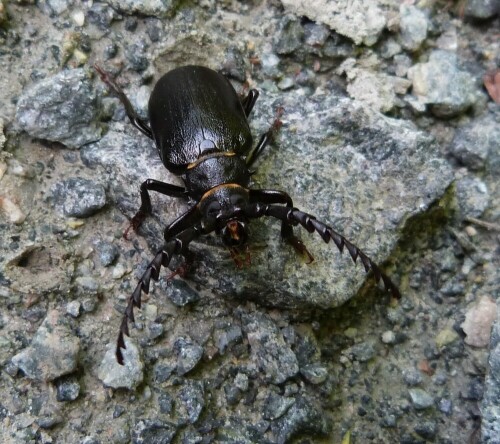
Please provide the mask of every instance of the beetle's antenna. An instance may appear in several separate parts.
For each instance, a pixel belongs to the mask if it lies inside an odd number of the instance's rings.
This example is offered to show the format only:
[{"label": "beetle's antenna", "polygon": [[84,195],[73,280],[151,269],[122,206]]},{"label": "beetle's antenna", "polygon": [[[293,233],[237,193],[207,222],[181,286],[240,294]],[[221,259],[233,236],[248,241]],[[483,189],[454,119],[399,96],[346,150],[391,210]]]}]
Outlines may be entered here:
[{"label": "beetle's antenna", "polygon": [[355,264],[358,258],[361,260],[366,272],[372,271],[375,278],[376,282],[382,281],[386,290],[396,299],[402,298],[398,288],[385,273],[382,272],[376,263],[371,260],[365,253],[329,226],[319,221],[313,216],[298,209],[276,205],[255,203],[248,205],[245,209],[246,216],[250,218],[258,218],[264,216],[269,216],[274,217],[295,226],[299,224],[305,228],[309,233],[316,232],[321,236],[325,243],[329,243],[332,239],[342,254],[345,246]]},{"label": "beetle's antenna", "polygon": [[184,254],[190,242],[204,232],[212,231],[202,230],[201,226],[195,226],[185,230],[175,237],[166,242],[161,250],[158,251],[154,258],[148,265],[131,296],[129,298],[127,306],[121,322],[116,348],[116,355],[117,361],[120,365],[124,364],[122,349],[126,349],[126,345],[124,339],[124,335],[130,336],[128,322],[135,323],[134,311],[134,307],[141,308],[141,302],[142,292],[148,295],[151,279],[158,281],[161,266],[167,267],[175,254]]}]

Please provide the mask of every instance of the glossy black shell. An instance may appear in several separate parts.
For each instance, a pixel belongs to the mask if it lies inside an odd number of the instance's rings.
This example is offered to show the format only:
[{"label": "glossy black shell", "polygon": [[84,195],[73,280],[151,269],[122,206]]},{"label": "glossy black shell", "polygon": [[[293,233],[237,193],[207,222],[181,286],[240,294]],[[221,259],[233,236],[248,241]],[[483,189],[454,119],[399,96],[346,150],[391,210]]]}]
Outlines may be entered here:
[{"label": "glossy black shell", "polygon": [[185,66],[173,70],[164,75],[156,84],[150,98],[148,108],[151,127],[161,160],[167,169],[175,174],[183,174],[189,164],[195,161],[204,153],[215,150],[224,151],[233,151],[238,155],[244,155],[252,146],[252,138],[248,122],[239,97],[230,83],[225,77],[208,68],[199,66]]}]

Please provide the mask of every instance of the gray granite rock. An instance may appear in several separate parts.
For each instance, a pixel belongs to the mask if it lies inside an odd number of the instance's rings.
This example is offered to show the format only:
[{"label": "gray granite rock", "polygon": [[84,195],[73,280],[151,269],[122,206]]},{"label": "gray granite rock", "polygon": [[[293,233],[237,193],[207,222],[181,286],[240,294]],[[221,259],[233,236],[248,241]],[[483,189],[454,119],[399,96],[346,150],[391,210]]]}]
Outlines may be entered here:
[{"label": "gray granite rock", "polygon": [[427,63],[419,63],[411,67],[408,72],[408,77],[413,83],[413,93],[417,98],[419,102],[429,106],[434,115],[438,117],[449,117],[454,116],[463,112],[474,105],[477,99],[478,90],[473,76],[467,72],[459,69],[457,62],[457,57],[455,53],[442,50],[434,50],[431,54]]},{"label": "gray granite rock", "polygon": [[[405,122],[384,117],[371,111],[358,102],[324,91],[305,99],[294,89],[285,96],[268,93],[262,94],[256,106],[252,120],[255,137],[267,130],[274,117],[274,110],[279,104],[285,107],[284,122],[276,148],[270,147],[258,162],[254,188],[265,188],[289,191],[297,207],[318,217],[346,236],[376,261],[383,261],[397,242],[399,224],[413,215],[420,213],[441,196],[452,180],[451,168],[439,156],[431,138]],[[333,245],[325,245],[318,235],[309,235],[300,229],[295,229],[316,259],[312,265],[303,264],[293,249],[281,241],[279,220],[268,219],[251,221],[249,246],[266,246],[251,252],[252,266],[238,270],[218,239],[202,236],[191,245],[200,264],[190,278],[204,286],[216,276],[214,288],[217,293],[231,297],[252,298],[263,304],[285,307],[335,307],[354,296],[366,278],[361,267],[355,268],[349,258],[341,258]],[[164,169],[152,143],[128,125],[118,124],[97,143],[89,144],[81,150],[81,156],[86,165],[97,168],[110,183],[110,193],[121,209],[130,217],[136,212],[140,203],[138,189],[141,182],[149,177],[179,184],[179,179],[172,176]],[[145,221],[140,231],[155,252],[162,244],[162,232],[164,227],[188,208],[182,200],[161,197],[152,192],[154,215]],[[168,202],[168,211],[164,211],[165,202]]]},{"label": "gray granite rock", "polygon": [[71,373],[76,369],[78,361],[78,355],[80,348],[80,340],[71,329],[69,324],[67,318],[56,310],[53,310],[49,312],[33,338],[30,345],[12,358],[12,362],[23,371],[28,378],[41,381],[51,381],[61,376]]},{"label": "gray granite rock", "polygon": [[118,364],[115,353],[116,349],[116,345],[114,342],[108,345],[108,349],[104,357],[101,362],[98,372],[98,377],[103,383],[106,386],[114,388],[126,388],[130,390],[134,389],[143,381],[144,373],[144,364],[140,355],[139,350],[133,341],[125,337],[126,349],[122,351],[124,359],[124,365]]},{"label": "gray granite rock", "polygon": [[350,38],[357,44],[363,43],[369,46],[375,44],[385,26],[386,21],[379,1],[364,2],[359,0],[350,1],[348,0],[332,1],[326,0],[318,0],[311,2],[307,2],[299,0],[280,0],[286,11],[299,16],[305,16],[311,20],[328,26],[340,34]]},{"label": "gray granite rock", "polygon": [[57,209],[67,217],[85,218],[94,214],[106,205],[106,193],[104,188],[99,184],[91,180],[78,177],[74,177],[59,182],[53,185],[51,189],[52,198]]},{"label": "gray granite rock", "polygon": [[412,5],[406,5],[404,4],[400,6],[400,40],[402,47],[410,51],[415,51],[419,48],[426,37],[429,24],[426,14],[418,8]]},{"label": "gray granite rock", "polygon": [[271,318],[260,313],[243,314],[244,329],[250,345],[252,355],[257,362],[260,370],[264,373],[265,379],[275,384],[281,384],[298,373],[299,368],[296,356],[291,349],[285,342],[281,333]]},{"label": "gray granite rock", "polygon": [[62,143],[70,148],[78,148],[101,137],[101,129],[96,123],[97,116],[99,109],[95,90],[87,72],[83,69],[74,69],[62,71],[38,82],[25,89],[19,98],[16,111],[16,122],[19,127],[33,137]]}]

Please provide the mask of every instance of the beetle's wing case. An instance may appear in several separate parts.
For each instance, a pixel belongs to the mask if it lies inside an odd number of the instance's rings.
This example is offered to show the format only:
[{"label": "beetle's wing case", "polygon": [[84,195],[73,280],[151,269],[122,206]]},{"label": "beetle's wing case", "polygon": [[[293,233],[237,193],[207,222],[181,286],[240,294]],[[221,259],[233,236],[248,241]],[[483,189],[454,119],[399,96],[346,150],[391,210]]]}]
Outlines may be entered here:
[{"label": "beetle's wing case", "polygon": [[166,168],[177,174],[182,174],[190,163],[194,162],[204,151],[216,149],[223,151],[234,151],[240,155],[244,154],[251,148],[252,140],[249,125],[239,98],[229,81],[223,76],[208,68],[199,66],[185,66],[173,70],[164,75],[156,84],[149,101],[149,111],[150,123],[159,154]]}]

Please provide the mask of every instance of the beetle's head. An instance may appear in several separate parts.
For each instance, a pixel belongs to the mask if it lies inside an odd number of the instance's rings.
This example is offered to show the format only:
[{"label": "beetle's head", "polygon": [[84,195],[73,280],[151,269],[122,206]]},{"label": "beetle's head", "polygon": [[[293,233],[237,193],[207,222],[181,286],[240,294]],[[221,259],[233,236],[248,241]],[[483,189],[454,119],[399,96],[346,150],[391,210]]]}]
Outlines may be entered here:
[{"label": "beetle's head", "polygon": [[202,198],[199,205],[204,224],[210,226],[215,226],[216,233],[220,234],[225,245],[231,248],[242,246],[247,241],[248,235],[248,226],[246,220],[243,216],[243,210],[248,203],[249,199],[248,192],[245,188],[235,184],[225,184],[214,188],[207,192]]}]

